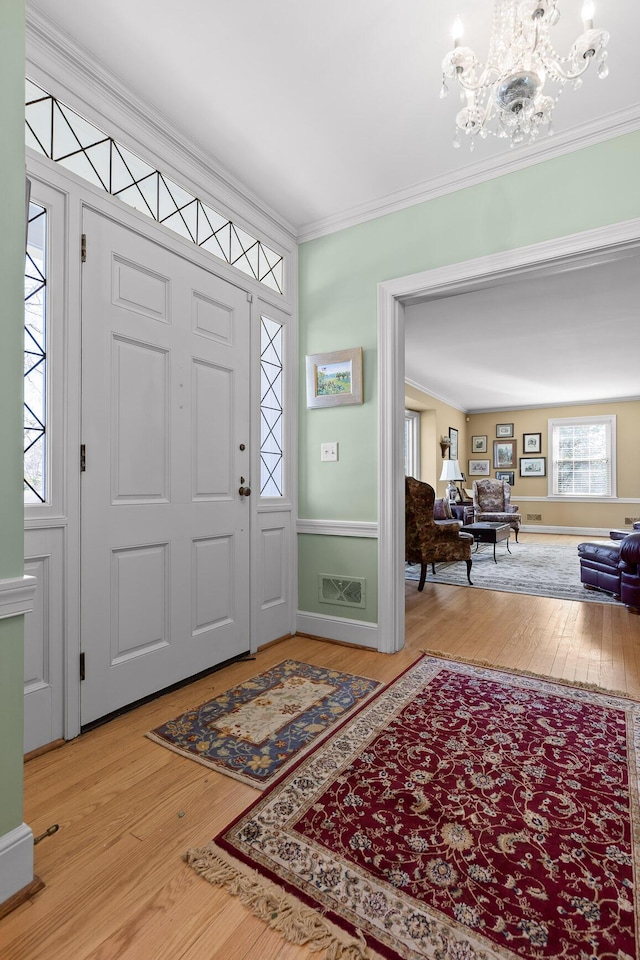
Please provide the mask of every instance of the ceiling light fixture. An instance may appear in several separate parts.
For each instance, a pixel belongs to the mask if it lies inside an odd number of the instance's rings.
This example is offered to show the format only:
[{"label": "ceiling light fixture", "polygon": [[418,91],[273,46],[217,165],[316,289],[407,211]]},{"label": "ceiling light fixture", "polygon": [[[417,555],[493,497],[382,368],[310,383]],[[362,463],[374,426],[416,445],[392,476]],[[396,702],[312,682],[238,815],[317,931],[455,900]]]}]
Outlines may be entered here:
[{"label": "ceiling light fixture", "polygon": [[[509,139],[512,147],[524,142],[532,143],[544,127],[551,134],[552,111],[567,82],[577,89],[582,85],[581,76],[594,58],[598,63],[597,75],[603,80],[608,74],[607,56],[608,32],[593,28],[594,4],[586,0],[582,9],[583,31],[575,41],[567,57],[562,57],[555,51],[549,36],[550,28],[557,24],[560,14],[557,0],[495,0],[491,40],[486,65],[480,62],[471,48],[461,45],[464,25],[458,16],[452,28],[454,47],[443,60],[443,81],[441,97],[448,95],[448,80],[458,80],[464,105],[457,115],[454,147],[460,147],[462,133],[468,134],[472,150],[478,133],[484,139],[489,134]],[[559,86],[549,89],[549,81]]]}]

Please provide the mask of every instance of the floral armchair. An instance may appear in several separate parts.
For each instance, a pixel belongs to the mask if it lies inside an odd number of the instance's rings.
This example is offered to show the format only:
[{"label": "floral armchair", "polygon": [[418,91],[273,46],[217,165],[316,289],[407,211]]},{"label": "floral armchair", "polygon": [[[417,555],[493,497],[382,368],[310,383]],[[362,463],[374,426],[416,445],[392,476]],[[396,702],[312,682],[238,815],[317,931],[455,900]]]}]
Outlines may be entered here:
[{"label": "floral armchair", "polygon": [[441,521],[437,522],[434,518],[435,491],[430,485],[410,477],[405,477],[405,558],[408,563],[421,564],[421,572],[418,590],[423,591],[429,562],[435,576],[435,562],[466,561],[468,582],[472,585],[470,574],[472,565],[471,550],[473,543],[473,535],[460,532],[460,523],[455,520],[449,522]]},{"label": "floral armchair", "polygon": [[515,532],[516,542],[518,542],[518,533],[522,519],[517,506],[511,504],[510,499],[511,488],[508,482],[489,478],[473,482],[473,496],[474,522],[508,522]]}]

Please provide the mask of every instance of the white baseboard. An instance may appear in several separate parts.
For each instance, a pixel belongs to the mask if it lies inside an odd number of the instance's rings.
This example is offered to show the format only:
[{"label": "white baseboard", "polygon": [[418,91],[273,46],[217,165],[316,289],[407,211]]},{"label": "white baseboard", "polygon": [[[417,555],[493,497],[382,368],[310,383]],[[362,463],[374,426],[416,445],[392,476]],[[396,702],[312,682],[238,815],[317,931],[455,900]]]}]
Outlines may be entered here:
[{"label": "white baseboard", "polygon": [[23,822],[20,826],[0,837],[0,905],[33,881],[34,856],[33,851],[33,831]]},{"label": "white baseboard", "polygon": [[374,623],[308,612],[298,611],[297,618],[297,631],[317,637],[374,649],[378,649],[379,642],[378,625]]},{"label": "white baseboard", "polygon": [[[550,526],[534,524],[536,525],[521,525],[520,533],[537,533],[562,534],[580,536],[588,538],[596,537],[609,539],[609,532],[614,528],[610,526],[605,528],[585,527]],[[634,532],[630,527],[628,533]]]}]

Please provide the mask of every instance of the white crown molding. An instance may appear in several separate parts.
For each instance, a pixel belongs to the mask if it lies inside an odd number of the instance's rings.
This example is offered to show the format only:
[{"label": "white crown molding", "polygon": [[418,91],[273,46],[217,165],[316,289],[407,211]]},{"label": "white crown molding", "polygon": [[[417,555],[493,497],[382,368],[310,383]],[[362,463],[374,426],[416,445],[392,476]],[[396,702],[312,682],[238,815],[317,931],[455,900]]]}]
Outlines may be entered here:
[{"label": "white crown molding", "polygon": [[301,534],[322,535],[363,538],[378,538],[378,526],[376,522],[311,519],[298,519],[296,526],[296,533]]},{"label": "white crown molding", "polygon": [[[27,10],[26,33],[26,63],[28,76],[49,93],[55,96],[102,129],[107,121],[109,127],[104,132],[121,142],[139,156],[176,179],[181,185],[250,232],[257,230],[266,241],[272,239],[278,250],[278,244],[289,244],[296,239],[296,228],[244,185],[214,156],[208,153],[158,110],[144,102],[131,91],[98,60],[69,38],[43,13],[29,6]],[[205,188],[211,183],[209,194]]]},{"label": "white crown molding", "polygon": [[448,194],[564,155],[640,129],[640,107],[635,105],[593,122],[581,125],[563,134],[557,135],[538,142],[530,148],[522,148],[469,164],[462,169],[454,170],[440,177],[421,182],[372,200],[326,218],[300,226],[297,235],[300,244]]},{"label": "white crown molding", "polygon": [[26,575],[21,577],[0,580],[0,620],[25,614],[33,610],[34,599],[37,582],[35,577]]},{"label": "white crown molding", "polygon": [[431,389],[409,378],[405,378],[405,384],[410,387],[419,391],[434,399],[446,404],[463,413],[468,413],[466,410],[453,401],[437,394]]}]

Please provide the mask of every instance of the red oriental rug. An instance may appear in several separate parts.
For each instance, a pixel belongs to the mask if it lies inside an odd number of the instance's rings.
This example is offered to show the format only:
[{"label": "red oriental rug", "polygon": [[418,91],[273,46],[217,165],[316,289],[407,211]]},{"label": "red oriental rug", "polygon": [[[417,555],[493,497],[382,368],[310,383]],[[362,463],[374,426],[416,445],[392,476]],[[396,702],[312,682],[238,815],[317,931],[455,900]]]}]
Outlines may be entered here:
[{"label": "red oriental rug", "polygon": [[640,836],[638,810],[638,747],[640,743],[640,704],[621,697],[427,656],[386,687],[265,793],[203,850],[191,850],[186,858],[201,875],[235,894],[288,939],[325,952],[324,957],[455,960],[558,960],[637,960],[639,919],[634,880]]}]

